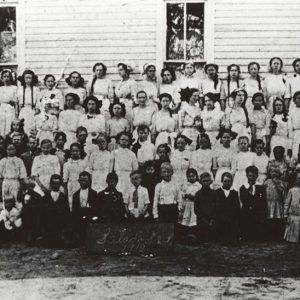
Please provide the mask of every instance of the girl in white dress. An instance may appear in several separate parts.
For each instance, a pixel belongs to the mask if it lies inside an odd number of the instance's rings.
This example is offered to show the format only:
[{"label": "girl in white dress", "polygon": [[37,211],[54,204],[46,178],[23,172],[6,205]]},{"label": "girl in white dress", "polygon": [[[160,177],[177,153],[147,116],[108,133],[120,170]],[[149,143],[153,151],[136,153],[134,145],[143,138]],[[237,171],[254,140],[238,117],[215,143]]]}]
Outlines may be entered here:
[{"label": "girl in white dress", "polygon": [[202,122],[202,126],[208,136],[209,136],[212,146],[213,150],[217,141],[216,139],[219,134],[219,131],[221,127],[223,120],[224,116],[224,112],[214,106],[216,102],[214,100],[215,94],[211,93],[209,93],[204,96],[204,101],[205,109],[201,111],[200,115]]},{"label": "girl in white dress", "polygon": [[133,137],[136,141],[137,137],[137,133],[136,130],[139,125],[146,125],[151,129],[153,115],[158,110],[152,106],[147,106],[146,104],[147,100],[147,96],[146,92],[140,90],[137,94],[137,98],[138,106],[133,109]]},{"label": "girl in white dress", "polygon": [[157,112],[153,115],[152,124],[152,131],[153,141],[156,147],[161,144],[168,144],[172,148],[174,143],[174,139],[176,135],[177,124],[176,120],[172,116],[171,111],[169,107],[172,100],[172,96],[166,93],[159,96],[161,106],[161,110]]},{"label": "girl in white dress", "polygon": [[187,88],[187,89],[181,91],[182,104],[179,113],[179,124],[180,132],[187,137],[192,140],[192,144],[190,146],[191,151],[196,149],[197,142],[199,135],[199,130],[201,127],[201,122],[200,113],[201,111],[198,105],[199,91],[195,89],[191,89]]},{"label": "girl in white dress", "polygon": [[246,176],[246,169],[248,166],[252,166],[254,165],[255,157],[255,153],[249,151],[249,138],[246,136],[240,136],[238,139],[238,143],[239,151],[236,156],[235,162],[236,164],[234,169],[233,172],[235,175],[233,183],[233,186],[234,190],[239,191],[240,187],[247,184],[248,180]]},{"label": "girl in white dress", "polygon": [[236,164],[235,161],[237,153],[231,146],[231,141],[237,136],[230,130],[225,128],[221,130],[219,135],[220,139],[220,146],[214,151],[213,164],[213,172],[215,176],[214,189],[217,189],[223,185],[221,180],[223,173],[228,172],[234,176]]},{"label": "girl in white dress", "polygon": [[101,101],[100,101],[94,96],[88,96],[85,100],[84,105],[84,109],[85,107],[86,114],[80,116],[78,123],[80,127],[81,126],[82,126],[86,128],[88,132],[88,136],[86,140],[87,144],[91,144],[93,139],[95,139],[100,132],[106,132],[106,124],[105,117],[100,113]]},{"label": "girl in white dress", "polygon": [[200,136],[200,140],[199,144],[200,148],[192,153],[190,164],[190,168],[194,168],[197,172],[201,176],[202,173],[207,172],[213,177],[212,169],[214,152],[211,149],[211,145],[208,134],[202,133]]},{"label": "girl in white dress", "polygon": [[258,92],[262,92],[263,88],[262,86],[263,80],[259,74],[260,66],[257,62],[250,62],[248,65],[248,71],[250,75],[250,76],[244,79],[244,88],[247,93],[248,97],[246,100],[246,107],[249,113],[250,113],[253,108],[253,106],[252,99],[254,94]]},{"label": "girl in white dress", "polygon": [[111,152],[107,151],[107,139],[104,133],[100,133],[97,138],[97,142],[99,149],[98,151],[94,151],[89,158],[89,169],[91,173],[92,177],[92,189],[98,192],[98,193],[106,188],[107,184],[106,183],[106,178],[109,172],[110,161],[112,160],[112,156]]},{"label": "girl in white dress", "polygon": [[163,68],[161,72],[162,83],[159,87],[159,95],[165,93],[169,93],[172,97],[172,102],[170,105],[170,107],[172,111],[172,113],[177,114],[181,101],[180,96],[180,92],[179,94],[180,89],[176,83],[176,78],[175,73],[172,69],[168,68]]},{"label": "girl in white dress", "polygon": [[300,135],[300,91],[299,91],[295,93],[293,97],[294,108],[289,112],[291,123],[293,131],[293,132],[292,153],[294,158],[298,158],[299,153]]},{"label": "girl in white dress", "polygon": [[94,74],[93,79],[89,82],[87,86],[88,94],[95,97],[100,101],[102,102],[101,112],[105,117],[107,120],[109,117],[109,107],[113,100],[114,95],[112,82],[110,78],[106,78],[107,68],[103,63],[97,63],[93,66],[93,70]]},{"label": "girl in white dress", "polygon": [[29,70],[25,70],[22,75],[18,77],[19,82],[20,80],[21,85],[18,89],[19,116],[19,119],[24,119],[24,130],[26,134],[29,134],[34,125],[34,115],[40,111],[40,91],[37,86],[38,82],[38,78],[33,71]]},{"label": "girl in white dress", "polygon": [[136,102],[135,99],[137,91],[137,84],[135,80],[131,78],[130,77],[130,73],[131,73],[133,69],[128,65],[123,63],[119,63],[118,66],[118,72],[121,77],[122,78],[120,82],[118,82],[115,88],[115,94],[117,98],[119,98],[120,103],[124,103],[126,110],[126,117],[130,123],[131,122],[133,117],[132,114],[133,104]]},{"label": "girl in white dress", "polygon": [[273,57],[269,62],[269,70],[270,74],[264,79],[263,87],[263,91],[265,96],[268,109],[272,112],[273,102],[277,96],[285,100],[286,108],[289,104],[289,99],[291,98],[289,86],[287,79],[282,72],[283,64],[281,58],[277,57]]},{"label": "girl in white dress", "polygon": [[35,191],[42,195],[46,192],[50,190],[50,179],[53,174],[60,174],[60,165],[58,157],[55,155],[50,154],[52,147],[52,142],[48,139],[41,141],[41,147],[42,153],[34,158],[31,171],[31,175],[34,179],[37,184],[35,188]]},{"label": "girl in white dress", "polygon": [[267,172],[269,160],[269,157],[265,154],[264,149],[265,144],[264,143],[262,140],[258,139],[254,141],[253,145],[252,145],[255,152],[254,165],[255,166],[258,168],[258,177],[256,181],[257,184],[262,185],[263,185],[267,177]]},{"label": "girl in white dress", "polygon": [[[227,129],[231,129],[233,132],[237,134],[237,137],[243,136],[247,136],[250,141],[250,139],[251,129],[249,121],[247,109],[245,107],[245,101],[247,98],[247,94],[244,89],[240,88],[241,89],[236,89],[231,95],[234,102],[232,103],[234,103],[233,107],[227,107],[225,111],[225,126]],[[236,146],[236,143],[233,143],[233,146]]]},{"label": "girl in white dress", "polygon": [[271,120],[271,128],[270,132],[271,138],[270,147],[271,145],[271,153],[273,153],[274,147],[278,146],[282,146],[287,152],[289,156],[292,146],[293,129],[292,125],[291,120],[287,113],[285,109],[285,104],[283,99],[276,98],[273,103],[273,109],[274,113]]},{"label": "girl in white dress", "polygon": [[79,102],[80,103],[76,104],[75,109],[80,111],[80,112],[84,113],[84,108],[83,110],[82,106],[87,95],[87,92],[84,86],[84,79],[79,72],[75,71],[71,72],[73,73],[70,73],[69,77],[65,79],[65,80],[68,85],[67,89],[64,92],[65,97],[67,94],[72,93],[77,94],[79,97]]},{"label": "girl in white dress", "polygon": [[183,225],[186,230],[184,230],[186,234],[193,234],[194,229],[197,225],[197,217],[194,212],[194,202],[196,193],[201,189],[201,185],[199,182],[198,175],[196,170],[191,168],[187,170],[186,175],[186,179],[184,184],[181,189],[182,200],[182,204],[181,208],[179,212],[179,224]]},{"label": "girl in white dress", "polygon": [[199,77],[197,76],[195,66],[192,62],[189,62],[184,65],[184,73],[181,77],[179,81],[179,85],[180,89],[184,89],[187,88],[191,89],[195,89],[199,91],[201,90],[201,81]]},{"label": "girl in white dress", "polygon": [[120,147],[112,152],[112,158],[110,164],[110,171],[115,171],[117,174],[119,179],[118,181],[117,190],[123,193],[127,192],[131,184],[130,177],[131,172],[138,169],[138,161],[135,154],[128,148],[131,144],[132,140],[131,134],[126,132],[121,132],[117,137],[117,142]]},{"label": "girl in white dress", "polygon": [[158,90],[156,74],[156,69],[155,65],[151,64],[145,64],[143,68],[144,72],[143,73],[145,76],[144,80],[140,81],[138,84],[138,90],[140,91],[144,91],[147,95],[148,96],[146,104],[148,106],[157,105],[154,103],[158,102]]},{"label": "girl in white dress", "polygon": [[226,103],[226,108],[231,107],[232,107],[234,102],[231,96],[232,92],[237,89],[241,88],[243,85],[243,81],[240,77],[241,72],[239,66],[235,64],[230,64],[227,68],[228,75],[226,79],[226,80],[223,81],[221,92],[221,96],[220,97],[222,103],[222,101]]},{"label": "girl in white dress", "polygon": [[17,106],[17,87],[13,83],[12,71],[4,69],[0,75],[0,79],[4,86],[0,86],[0,136],[4,136],[8,134],[10,130],[11,123],[16,117],[16,111],[15,107]]},{"label": "girl in white dress", "polygon": [[80,185],[78,181],[79,177],[79,174],[84,171],[87,170],[88,166],[88,162],[86,158],[81,158],[82,150],[78,143],[75,143],[71,144],[70,149],[71,156],[65,164],[64,162],[63,173],[63,180],[66,193],[67,192],[69,203],[70,209],[71,211],[72,207],[73,196],[76,191],[80,189]]},{"label": "girl in white dress", "polygon": [[184,136],[179,134],[175,140],[175,149],[171,154],[170,161],[174,171],[173,176],[174,180],[177,182],[178,186],[179,186],[183,185],[186,181],[186,173],[189,167],[191,158],[191,154],[192,154],[190,150],[186,149],[186,145],[191,143],[191,140]]},{"label": "girl in white dress", "polygon": [[65,149],[69,149],[69,148],[71,144],[76,142],[76,131],[79,125],[79,120],[82,114],[77,110],[75,110],[75,106],[78,105],[80,100],[78,95],[73,93],[70,93],[65,95],[65,104],[64,108],[65,110],[61,112],[59,116],[58,123],[59,130],[64,132],[65,133],[67,138],[65,146],[64,145]]},{"label": "girl in white dress", "polygon": [[224,112],[225,108],[225,103],[223,100],[220,104],[220,99],[222,83],[218,76],[218,72],[219,68],[218,65],[214,64],[206,64],[204,68],[204,69],[206,76],[201,82],[201,86],[200,97],[203,98],[206,94],[210,93],[214,94],[214,98],[216,102],[216,108],[220,109],[221,107]]},{"label": "girl in white dress", "polygon": [[[300,58],[298,58],[293,61],[294,74],[293,74],[288,78],[290,89],[290,94],[291,98],[293,97],[296,92],[300,91]],[[295,108],[295,104],[294,101],[290,101],[289,106],[289,111],[291,111]]]},{"label": "girl in white dress", "polygon": [[117,145],[116,142],[116,137],[119,133],[124,131],[126,132],[130,132],[130,128],[131,128],[130,124],[126,118],[125,117],[126,113],[125,104],[117,102],[111,104],[109,109],[111,117],[107,122],[106,127],[107,136],[110,138],[110,142],[108,147],[108,151],[115,150]]},{"label": "girl in white dress", "polygon": [[43,105],[43,99],[47,98],[52,100],[51,103],[51,113],[55,114],[58,117],[60,110],[61,112],[64,108],[64,102],[63,95],[61,91],[55,87],[56,83],[54,75],[50,74],[46,74],[44,78],[44,84],[46,88],[42,90],[40,95],[41,97],[41,108]]},{"label": "girl in white dress", "polygon": [[252,96],[253,109],[249,111],[249,121],[251,125],[251,130],[252,138],[253,140],[258,139],[262,139],[265,143],[269,143],[270,126],[271,116],[265,105],[264,96],[262,92],[257,92]]}]

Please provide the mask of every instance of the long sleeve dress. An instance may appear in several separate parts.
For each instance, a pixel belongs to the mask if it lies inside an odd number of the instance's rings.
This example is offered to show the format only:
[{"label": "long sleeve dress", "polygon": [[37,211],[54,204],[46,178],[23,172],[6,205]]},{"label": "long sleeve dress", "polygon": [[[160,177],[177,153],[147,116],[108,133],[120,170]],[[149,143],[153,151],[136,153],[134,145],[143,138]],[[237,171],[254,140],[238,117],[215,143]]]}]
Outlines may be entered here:
[{"label": "long sleeve dress", "polygon": [[192,153],[190,163],[190,168],[194,168],[197,171],[199,178],[202,173],[206,172],[210,174],[211,174],[213,180],[213,178],[212,169],[214,152],[210,149],[199,149],[193,152]]}]

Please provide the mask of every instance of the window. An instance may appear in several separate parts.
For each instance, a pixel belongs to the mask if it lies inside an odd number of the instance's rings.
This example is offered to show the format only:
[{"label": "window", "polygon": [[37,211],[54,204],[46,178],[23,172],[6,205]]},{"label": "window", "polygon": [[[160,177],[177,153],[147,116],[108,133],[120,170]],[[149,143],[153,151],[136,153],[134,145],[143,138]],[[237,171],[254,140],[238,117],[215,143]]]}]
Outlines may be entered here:
[{"label": "window", "polygon": [[158,67],[168,66],[174,68],[185,62],[192,61],[197,65],[202,66],[208,61],[213,61],[213,36],[214,32],[213,21],[213,6],[214,0],[159,0],[160,3],[158,20],[160,20],[158,27],[158,41],[161,45],[157,50]]}]

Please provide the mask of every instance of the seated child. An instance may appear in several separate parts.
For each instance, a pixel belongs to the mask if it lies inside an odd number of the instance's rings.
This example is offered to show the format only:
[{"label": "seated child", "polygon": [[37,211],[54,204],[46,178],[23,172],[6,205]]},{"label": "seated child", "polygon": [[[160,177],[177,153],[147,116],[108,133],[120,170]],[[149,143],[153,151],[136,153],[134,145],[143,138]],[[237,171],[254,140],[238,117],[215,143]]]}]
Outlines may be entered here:
[{"label": "seated child", "polygon": [[0,214],[0,222],[3,222],[5,230],[11,230],[22,227],[21,210],[22,210],[20,204],[17,209],[15,200],[13,196],[7,196],[4,200],[4,207]]},{"label": "seated child", "polygon": [[200,182],[202,186],[201,190],[196,193],[195,198],[194,207],[194,211],[197,217],[198,234],[200,241],[207,241],[213,239],[213,226],[215,222],[216,211],[217,205],[217,198],[215,193],[210,186],[213,181],[210,174],[205,172],[200,175]]},{"label": "seated child", "polygon": [[226,244],[237,243],[239,238],[239,228],[240,210],[241,210],[238,193],[237,191],[233,190],[232,186],[233,182],[233,175],[228,172],[224,172],[221,177],[222,187],[221,187],[215,191],[218,201],[216,219],[217,225],[217,229],[218,237],[220,241]]},{"label": "seated child", "polygon": [[132,149],[131,149],[136,155],[138,160],[139,166],[140,167],[142,167],[146,161],[155,159],[155,145],[150,142],[148,137],[149,137],[150,130],[148,126],[146,125],[139,125],[137,129],[138,137],[138,138],[137,142],[132,145]]},{"label": "seated child", "polygon": [[114,172],[112,172],[107,175],[106,181],[107,183],[107,188],[99,193],[98,196],[97,211],[100,222],[105,223],[119,223],[123,222],[126,214],[122,193],[117,190],[116,187],[118,183],[118,175]]},{"label": "seated child", "polygon": [[284,239],[289,242],[298,243],[300,240],[300,173],[297,173],[295,184],[295,186],[290,189],[287,196],[284,207],[284,217],[285,215],[287,226],[286,224]]},{"label": "seated child", "polygon": [[148,192],[146,188],[141,186],[142,176],[140,171],[133,171],[130,175],[132,185],[126,193],[125,192],[124,199],[125,207],[127,212],[128,218],[133,221],[143,221],[147,219],[149,215],[148,212],[148,205],[150,204]]},{"label": "seated child", "polygon": [[272,241],[279,241],[283,239],[284,231],[284,202],[286,197],[287,191],[287,183],[281,179],[281,173],[279,168],[275,167],[271,167],[270,172],[270,177],[264,182],[264,186],[266,191],[266,198],[268,206],[267,220],[268,230],[268,239]]},{"label": "seated child", "polygon": [[149,200],[150,202],[148,206],[148,210],[149,218],[153,220],[153,213],[152,215],[154,197],[155,189],[155,187],[160,181],[159,177],[156,175],[154,161],[146,161],[143,167],[142,180],[142,186],[143,186],[148,189]]},{"label": "seated child", "polygon": [[194,212],[194,208],[195,194],[201,189],[201,185],[199,182],[197,171],[191,168],[186,171],[187,182],[182,185],[181,193],[182,195],[182,205],[181,209],[179,213],[179,224],[182,225],[178,228],[180,229],[179,236],[183,241],[187,241],[189,235],[193,235],[196,234],[197,218]]},{"label": "seated child", "polygon": [[161,175],[162,181],[156,185],[153,206],[153,217],[156,221],[164,223],[164,222],[169,223],[177,223],[178,219],[178,212],[181,208],[181,202],[182,200],[180,188],[175,182],[172,177],[173,171],[171,164],[167,162],[163,162],[161,165]]},{"label": "seated child", "polygon": [[261,240],[265,234],[265,230],[267,213],[267,204],[265,192],[265,188],[263,186],[255,184],[258,177],[258,171],[257,167],[253,166],[246,167],[246,174],[248,181],[248,183],[240,187],[240,200],[242,204],[241,214],[242,224],[242,236],[245,240],[252,241]]},{"label": "seated child", "polygon": [[50,177],[50,191],[46,192],[43,198],[43,202],[44,206],[43,211],[43,217],[44,239],[45,243],[50,246],[54,246],[54,247],[63,245],[63,232],[67,225],[68,225],[70,213],[68,199],[66,195],[60,191],[62,184],[62,179],[60,175],[55,174]]}]

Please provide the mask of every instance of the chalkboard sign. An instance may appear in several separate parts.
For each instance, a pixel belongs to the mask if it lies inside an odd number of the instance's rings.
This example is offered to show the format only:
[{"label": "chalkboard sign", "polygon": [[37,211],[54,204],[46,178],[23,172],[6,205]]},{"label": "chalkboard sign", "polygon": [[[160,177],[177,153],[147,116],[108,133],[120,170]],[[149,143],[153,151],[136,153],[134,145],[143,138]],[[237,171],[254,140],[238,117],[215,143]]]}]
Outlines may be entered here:
[{"label": "chalkboard sign", "polygon": [[87,224],[86,243],[87,252],[93,253],[110,255],[115,254],[134,255],[149,254],[161,254],[159,255],[167,254],[172,248],[174,236],[174,224],[125,224],[127,225],[105,224],[92,223]]}]

